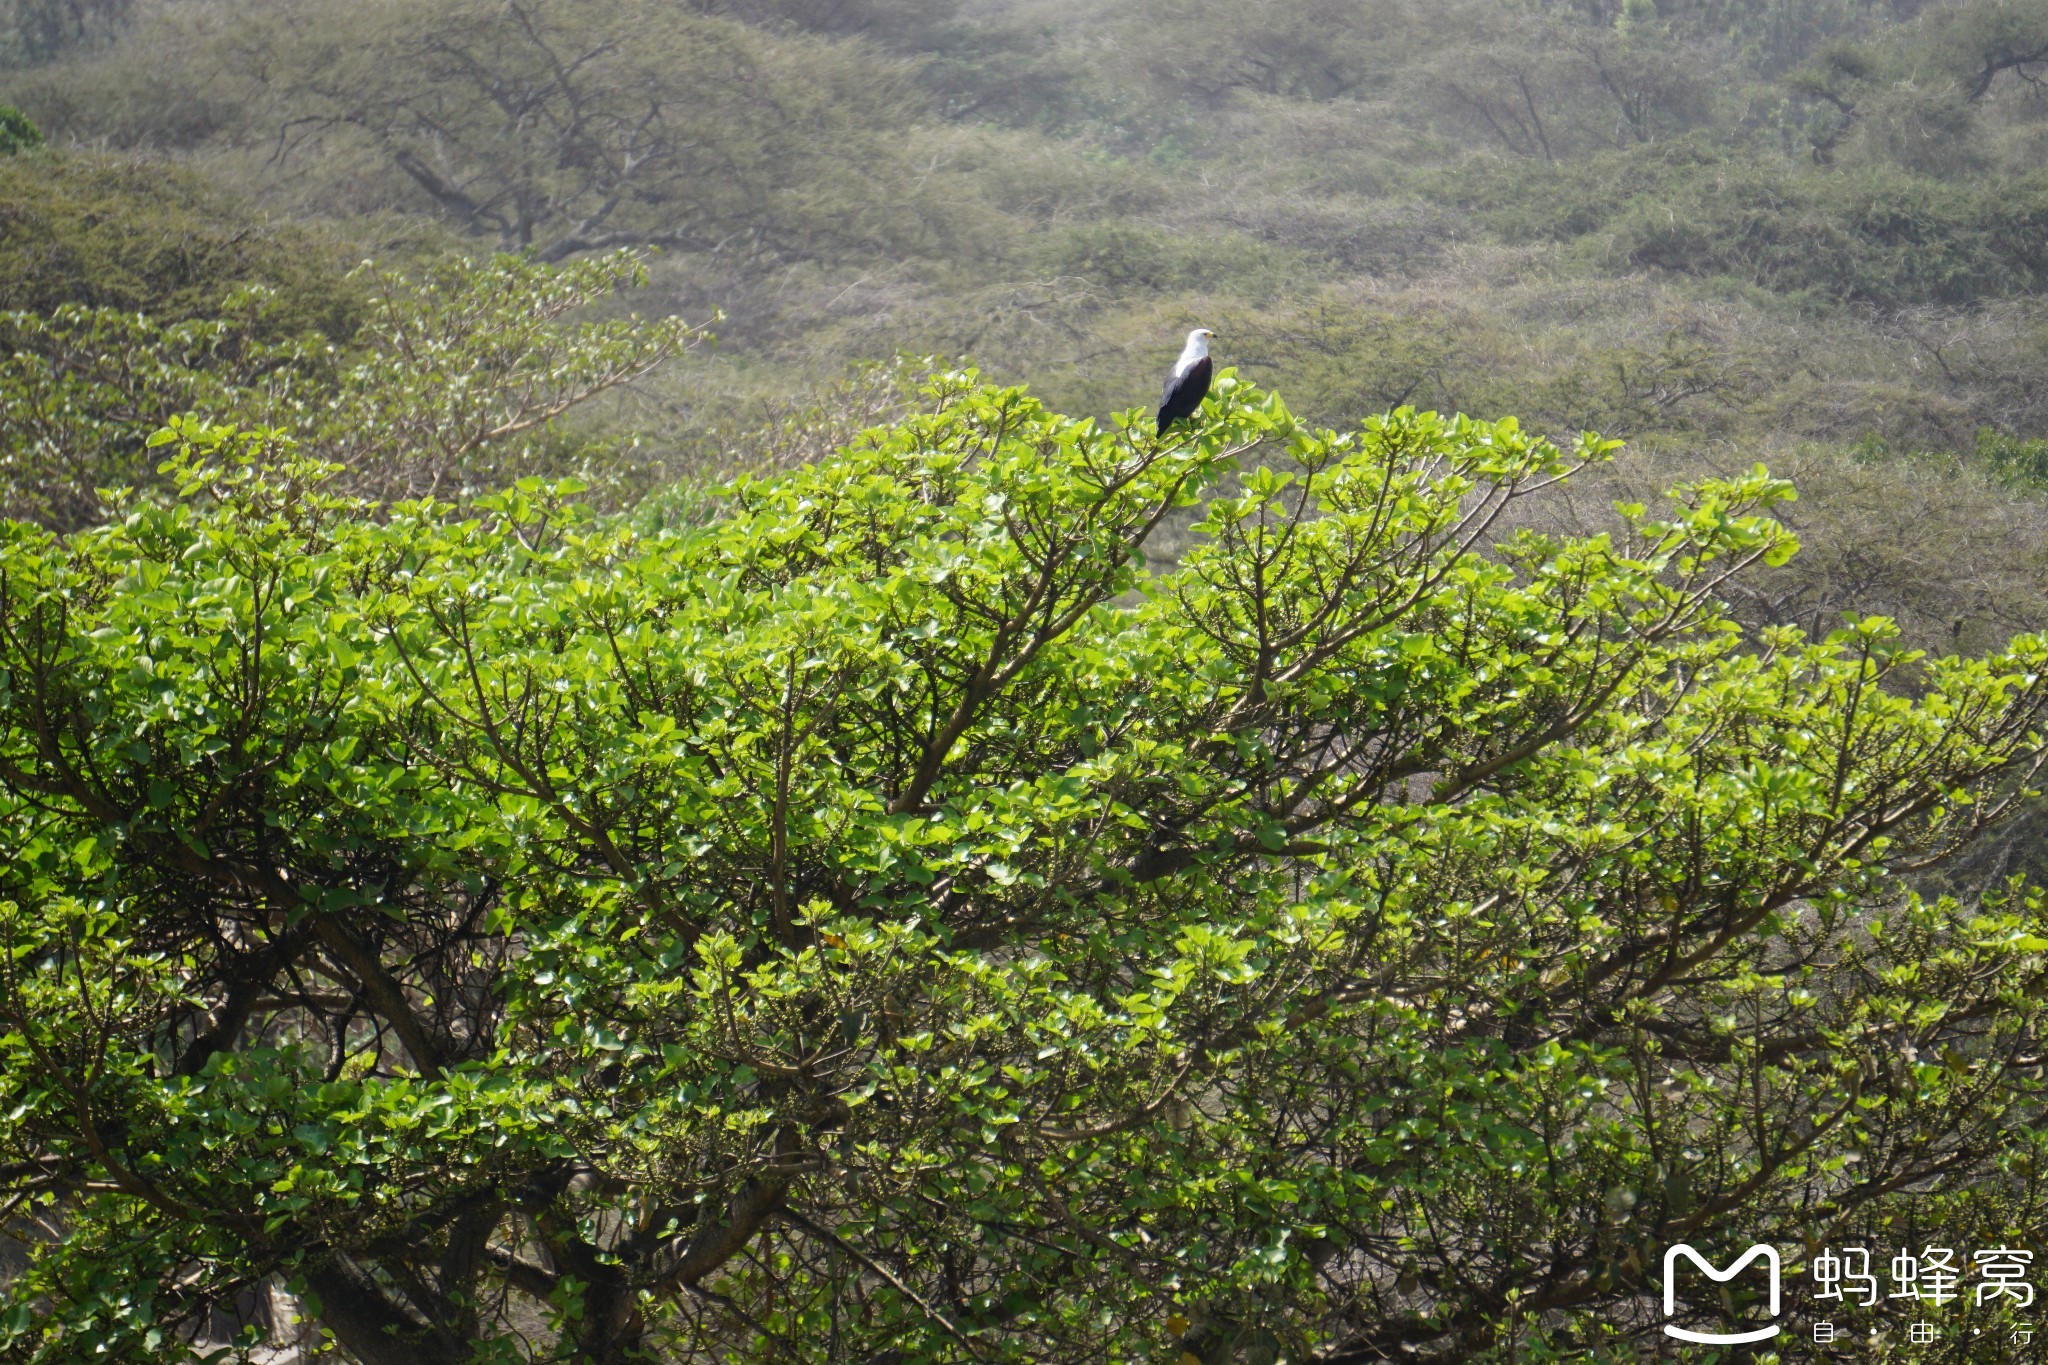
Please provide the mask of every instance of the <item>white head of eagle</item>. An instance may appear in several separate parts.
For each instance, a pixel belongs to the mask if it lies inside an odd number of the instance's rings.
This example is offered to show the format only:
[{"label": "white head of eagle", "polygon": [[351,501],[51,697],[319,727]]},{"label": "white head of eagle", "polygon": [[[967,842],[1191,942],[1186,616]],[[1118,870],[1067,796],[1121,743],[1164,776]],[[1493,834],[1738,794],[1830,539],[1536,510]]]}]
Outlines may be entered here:
[{"label": "white head of eagle", "polygon": [[1166,380],[1157,417],[1157,433],[1162,436],[1171,424],[1195,413],[1209,389],[1211,374],[1209,344],[1215,333],[1207,328],[1196,328],[1188,334],[1184,348]]}]

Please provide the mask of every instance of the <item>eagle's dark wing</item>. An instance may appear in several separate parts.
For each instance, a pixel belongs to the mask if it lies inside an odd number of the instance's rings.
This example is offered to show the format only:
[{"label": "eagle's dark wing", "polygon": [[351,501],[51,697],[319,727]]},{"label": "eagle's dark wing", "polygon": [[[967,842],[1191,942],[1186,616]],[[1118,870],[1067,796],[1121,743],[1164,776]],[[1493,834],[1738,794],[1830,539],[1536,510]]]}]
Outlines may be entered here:
[{"label": "eagle's dark wing", "polygon": [[1185,371],[1170,375],[1164,389],[1157,417],[1157,431],[1161,436],[1172,423],[1191,415],[1198,409],[1209,388],[1211,375],[1211,360],[1204,356]]}]

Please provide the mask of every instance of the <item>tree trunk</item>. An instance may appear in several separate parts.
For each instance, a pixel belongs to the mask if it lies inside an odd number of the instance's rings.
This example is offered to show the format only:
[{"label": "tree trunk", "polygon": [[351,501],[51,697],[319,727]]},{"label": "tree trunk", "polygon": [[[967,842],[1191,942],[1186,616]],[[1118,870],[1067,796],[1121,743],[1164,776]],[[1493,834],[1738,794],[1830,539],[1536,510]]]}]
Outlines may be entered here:
[{"label": "tree trunk", "polygon": [[345,1255],[337,1253],[329,1262],[306,1275],[308,1287],[319,1297],[320,1321],[362,1365],[463,1365],[473,1356],[469,1343],[458,1343],[404,1311],[394,1299],[366,1270]]}]

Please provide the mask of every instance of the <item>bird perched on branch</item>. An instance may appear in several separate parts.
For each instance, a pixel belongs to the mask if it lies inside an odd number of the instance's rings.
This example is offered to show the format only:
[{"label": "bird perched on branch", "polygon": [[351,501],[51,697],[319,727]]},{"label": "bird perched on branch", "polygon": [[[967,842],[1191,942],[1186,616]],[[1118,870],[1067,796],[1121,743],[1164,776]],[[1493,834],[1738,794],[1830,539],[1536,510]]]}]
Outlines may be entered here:
[{"label": "bird perched on branch", "polygon": [[1166,380],[1157,417],[1157,432],[1162,436],[1171,424],[1191,415],[1198,409],[1210,386],[1211,370],[1209,343],[1215,334],[1210,329],[1198,328],[1189,333],[1183,351]]}]

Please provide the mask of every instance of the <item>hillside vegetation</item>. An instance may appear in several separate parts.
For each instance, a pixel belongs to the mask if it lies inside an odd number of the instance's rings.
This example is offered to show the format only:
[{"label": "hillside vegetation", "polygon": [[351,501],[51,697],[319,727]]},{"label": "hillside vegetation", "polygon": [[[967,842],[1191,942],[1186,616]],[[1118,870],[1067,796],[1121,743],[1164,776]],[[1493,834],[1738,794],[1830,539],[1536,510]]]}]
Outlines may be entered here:
[{"label": "hillside vegetation", "polygon": [[[297,325],[332,336],[347,324],[342,264],[504,249],[551,262],[624,246],[655,252],[632,310],[711,323],[719,344],[606,410],[644,436],[639,453],[678,474],[716,472],[783,448],[767,434],[846,367],[899,354],[966,357],[1070,410],[1105,412],[1144,401],[1186,326],[1215,326],[1224,363],[1283,391],[1306,418],[1341,422],[1397,403],[1519,418],[1554,434],[1592,428],[1633,442],[1644,495],[1683,471],[1768,459],[1811,489],[1795,520],[1831,569],[1772,589],[1770,612],[1812,627],[1851,607],[1897,613],[1916,637],[1982,646],[2037,615],[2027,576],[2041,559],[2030,491],[2048,457],[2048,98],[2048,4],[2040,0],[1447,0],[1274,0],[1251,11],[1209,0],[617,3],[605,0],[8,1],[5,91],[59,150],[6,165],[0,300],[36,310],[66,299],[189,319],[238,281],[259,278],[282,290]],[[1885,520],[1885,489],[1934,477],[1945,491],[1934,514]],[[1969,533],[1985,523],[2013,526],[1992,563]]]}]

